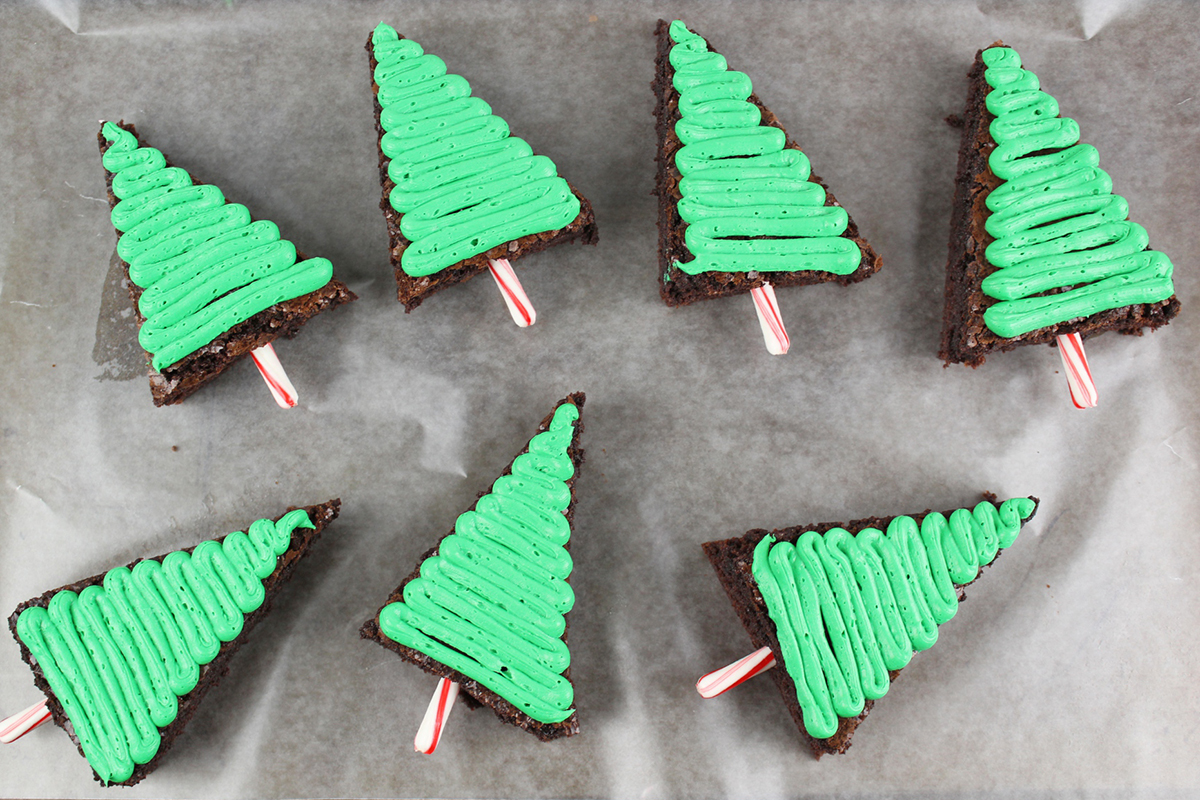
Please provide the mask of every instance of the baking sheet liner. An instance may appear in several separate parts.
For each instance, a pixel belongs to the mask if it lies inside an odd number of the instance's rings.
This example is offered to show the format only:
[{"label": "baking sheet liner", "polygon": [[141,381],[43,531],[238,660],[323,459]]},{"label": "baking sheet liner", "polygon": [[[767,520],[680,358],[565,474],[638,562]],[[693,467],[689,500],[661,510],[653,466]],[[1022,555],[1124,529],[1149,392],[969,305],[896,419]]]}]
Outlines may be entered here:
[{"label": "baking sheet liner", "polygon": [[[6,199],[0,227],[0,609],[119,564],[227,532],[287,507],[341,496],[344,509],[159,769],[135,789],[101,789],[63,732],[44,727],[0,751],[0,796],[181,797],[1175,797],[1197,792],[1198,556],[1197,264],[1200,61],[1194,53],[1200,6],[1152,2],[808,3],[283,3],[153,4],[48,2],[0,7],[0,189]],[[1056,350],[1040,346],[993,357],[981,369],[943,368],[936,355],[958,133],[942,120],[961,111],[972,55],[997,38],[1013,44],[1093,145],[1155,247],[1172,256],[1183,314],[1165,330],[1140,338],[1107,335],[1087,342],[1101,406],[1084,413],[1072,408]],[[746,653],[749,644],[698,545],[750,529],[973,505],[983,491],[1043,498],[1038,517],[977,584],[934,648],[917,656],[859,730],[848,755],[812,760],[769,680],[756,680],[710,702],[694,693],[695,678]],[[481,711],[458,710],[435,756],[413,754],[411,742],[435,681],[357,635],[359,625],[520,448],[557,399],[587,391],[584,473],[579,477],[571,645],[581,735],[547,745]],[[657,298],[652,75],[654,21],[681,17],[748,75],[884,258],[883,271],[861,285],[779,291],[793,350],[781,358],[766,354],[748,296],[670,310]],[[152,407],[127,303],[111,264],[114,243],[95,138],[98,119],[124,119],[180,164],[277,225],[305,252],[327,257],[361,300],[318,317],[277,350],[301,396],[300,408],[282,412],[245,362],[176,408]],[[486,276],[439,294],[408,316],[395,301],[380,201],[364,39],[381,19],[439,55],[594,203],[601,238],[598,247],[561,246],[514,265],[539,314],[536,326],[516,329]],[[12,714],[40,698],[13,642],[0,646],[0,712]]]}]

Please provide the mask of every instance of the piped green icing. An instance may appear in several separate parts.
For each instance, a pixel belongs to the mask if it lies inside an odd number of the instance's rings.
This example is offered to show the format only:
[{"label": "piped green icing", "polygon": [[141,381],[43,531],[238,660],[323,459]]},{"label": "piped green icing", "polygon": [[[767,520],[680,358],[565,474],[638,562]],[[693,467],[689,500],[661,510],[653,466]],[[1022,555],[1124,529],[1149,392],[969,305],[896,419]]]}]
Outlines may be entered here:
[{"label": "piped green icing", "polygon": [[747,75],[729,69],[723,56],[709,51],[705,40],[676,19],[668,29],[674,43],[668,57],[674,71],[673,84],[680,94],[675,132],[684,146],[673,156],[681,176],[678,212],[687,226],[683,238],[694,259],[673,265],[689,275],[710,271],[732,272],[817,270],[842,275],[854,272],[861,262],[861,252],[854,241],[842,235],[848,228],[848,216],[840,206],[826,205],[826,194],[821,185],[808,179],[812,170],[805,154],[787,146],[784,131],[761,123],[761,111],[748,100],[753,90]]},{"label": "piped green icing", "polygon": [[266,596],[262,581],[275,570],[278,557],[288,550],[294,529],[315,527],[305,510],[297,508],[276,521],[258,519],[246,533],[234,532],[220,540],[205,541],[190,553],[175,550],[160,561],[145,559],[131,569],[121,567],[108,571],[101,582],[79,591],[58,591],[45,607],[27,607],[17,619],[17,637],[30,651],[67,716],[91,766],[105,783],[126,781],[137,764],[147,764],[159,750],[160,731],[177,718],[178,700],[197,685],[201,666],[213,660],[222,644],[240,634],[246,615],[260,608]]},{"label": "piped green icing", "polygon": [[139,333],[139,343],[153,355],[153,368],[160,370],[173,365],[228,330],[272,305],[318,290],[332,278],[332,265],[327,259],[313,258],[298,263],[295,246],[279,237],[278,227],[267,221],[252,222],[246,207],[227,202],[217,186],[194,185],[187,172],[168,166],[160,150],[139,146],[134,134],[109,121],[101,130],[110,146],[103,155],[104,168],[113,173],[112,192],[119,200],[111,212],[112,223],[121,234],[117,254],[129,264],[130,279],[144,290],[139,299],[139,310],[145,319]]},{"label": "piped green icing", "polygon": [[534,155],[526,141],[510,135],[506,121],[492,114],[487,102],[472,96],[469,84],[460,76],[446,73],[446,64],[410,39],[401,39],[395,29],[381,22],[372,35],[372,49],[377,63],[374,74],[381,110],[380,123],[385,132],[379,146],[389,160],[388,175],[394,185],[388,197],[393,209],[402,214],[400,230],[411,242],[401,257],[401,268],[412,277],[426,276],[506,242],[566,226],[579,215],[582,204],[548,158]]},{"label": "piped green icing", "polygon": [[572,492],[566,481],[575,473],[569,451],[579,413],[576,406],[566,402],[557,408],[548,430],[531,438],[528,451],[515,459],[510,474],[499,478],[473,509],[458,517],[454,531],[440,542],[437,554],[422,561],[419,576],[405,584],[402,600],[383,607],[377,621],[382,632],[392,640],[419,651],[479,682],[537,721],[551,723],[563,721],[573,713],[573,687],[562,674],[570,664],[570,654],[564,641],[565,615],[574,605],[574,594],[567,581],[573,565],[565,546],[571,535],[566,513]]},{"label": "piped green icing", "polygon": [[838,527],[824,533],[804,532],[793,545],[767,534],[755,547],[751,572],[775,626],[782,653],[776,653],[794,682],[805,728],[813,738],[828,738],[838,730],[838,717],[853,718],[862,712],[866,699],[879,699],[890,686],[889,671],[903,668],[914,654],[935,644],[938,626],[953,617],[959,605],[955,586],[973,581],[981,568],[1015,540],[1023,522],[1034,512],[1035,502],[1028,498],[1014,498],[997,505],[983,501],[972,510],[958,509],[947,518],[938,512],[926,514],[919,526],[911,516],[895,517],[885,533],[869,527],[854,535]]},{"label": "piped green icing", "polygon": [[1074,120],[1060,116],[1056,99],[1040,90],[1037,75],[1022,68],[1020,56],[1011,48],[996,46],[982,51],[988,90],[986,106],[995,117],[989,129],[997,145],[989,157],[989,166],[1002,183],[988,195],[986,231],[996,239],[984,251],[989,262],[999,269],[982,280],[982,292],[999,301],[984,311],[984,323],[998,336],[1015,337],[1030,331],[1122,306],[1163,301],[1174,294],[1171,261],[1160,252],[1147,250],[1148,237],[1143,227],[1127,220],[1128,203],[1112,192],[1112,179],[1098,167],[1099,155],[1093,146],[1079,143],[1079,126]]}]

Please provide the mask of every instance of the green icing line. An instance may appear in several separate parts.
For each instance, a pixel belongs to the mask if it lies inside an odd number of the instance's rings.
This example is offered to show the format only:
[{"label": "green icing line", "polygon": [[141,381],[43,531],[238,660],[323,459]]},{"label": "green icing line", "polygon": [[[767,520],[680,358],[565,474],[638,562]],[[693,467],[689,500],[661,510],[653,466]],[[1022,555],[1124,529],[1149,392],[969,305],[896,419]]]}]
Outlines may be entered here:
[{"label": "green icing line", "polygon": [[839,527],[822,534],[808,530],[794,543],[775,543],[775,536],[767,535],[755,547],[751,572],[777,630],[783,664],[794,681],[807,732],[815,738],[828,738],[837,731],[839,717],[853,718],[863,711],[865,700],[881,698],[890,685],[889,671],[903,668],[914,654],[935,644],[938,626],[955,615],[959,603],[954,585],[972,582],[980,569],[1017,538],[1022,522],[1032,514],[1036,505],[1029,498],[1015,498],[996,506],[983,501],[972,510],[958,509],[947,518],[936,512],[925,515],[919,527],[911,517],[899,516],[889,524],[886,534],[870,527],[854,535]]},{"label": "green icing line", "polygon": [[499,478],[473,509],[457,518],[454,532],[442,540],[435,555],[422,561],[419,577],[404,585],[403,600],[386,605],[379,614],[379,628],[392,640],[419,651],[479,682],[537,721],[548,723],[561,722],[572,714],[573,688],[562,674],[570,664],[570,654],[564,641],[565,615],[574,605],[574,594],[567,581],[573,565],[565,548],[571,532],[565,513],[572,495],[566,482],[575,472],[568,451],[579,414],[577,407],[567,402],[558,407],[548,430],[531,438],[528,451],[515,459],[510,474]]},{"label": "green icing line", "polygon": [[989,262],[998,269],[982,281],[982,292],[999,301],[984,311],[984,323],[997,335],[1009,337],[1117,307],[1162,301],[1174,294],[1171,261],[1160,253],[1146,250],[1149,241],[1144,228],[1127,220],[1128,203],[1112,192],[1112,179],[1098,167],[1099,157],[1094,146],[1079,143],[1079,125],[1072,119],[1060,117],[1058,103],[1041,89],[1036,74],[1022,68],[1019,54],[1009,47],[992,47],[982,53],[989,90],[985,105],[995,117],[989,129],[997,145],[988,158],[991,170],[1003,182],[987,196],[987,232],[996,239],[984,251]]},{"label": "green icing line", "polygon": [[332,278],[332,264],[323,257],[298,262],[294,245],[279,238],[278,228],[268,221],[251,222],[248,210],[240,204],[228,204],[217,186],[194,185],[184,170],[166,167],[163,155],[155,148],[139,147],[133,134],[110,122],[103,125],[102,133],[111,144],[103,156],[104,167],[113,173],[113,193],[120,199],[111,212],[113,226],[122,233],[118,243],[118,255],[129,264],[130,279],[144,290],[139,300],[139,311],[146,320],[139,333],[139,343],[152,355],[155,370],[169,367],[243,321],[273,305],[318,290]]},{"label": "green icing line", "polygon": [[400,230],[411,243],[401,256],[401,268],[412,277],[427,276],[511,240],[564,227],[579,215],[581,204],[549,159],[534,155],[526,142],[510,135],[506,121],[492,114],[487,102],[472,96],[469,84],[460,76],[447,74],[444,62],[410,39],[401,39],[393,27],[382,23],[373,32],[372,43],[383,131],[380,148],[389,161],[388,176],[395,185],[388,198],[393,208],[402,215]]},{"label": "green icing line", "polygon": [[196,687],[201,666],[215,658],[221,643],[233,639],[242,629],[245,615],[259,609],[266,595],[261,581],[274,571],[278,556],[287,551],[295,528],[315,528],[304,509],[296,509],[277,521],[257,520],[247,533],[237,532],[198,545],[191,554],[176,550],[159,561],[143,560],[130,569],[121,566],[106,573],[101,584],[86,587],[81,593],[63,589],[51,598],[47,608],[29,606],[17,619],[17,636],[30,651],[68,717],[91,766],[106,784],[129,779],[136,764],[147,764],[159,750],[160,730],[173,722],[178,712],[178,698]]},{"label": "green icing line", "polygon": [[761,124],[761,111],[747,100],[752,92],[751,80],[743,73],[729,70],[724,56],[709,51],[706,41],[677,20],[671,23],[669,33],[674,43],[668,56],[674,71],[673,84],[680,94],[675,132],[684,146],[674,156],[681,176],[679,214],[687,226],[683,238],[694,259],[673,265],[690,275],[708,272],[817,270],[843,275],[855,272],[861,261],[861,251],[853,241],[843,236],[849,220],[843,208],[825,205],[825,190],[810,179],[810,164],[804,153],[786,146],[786,135],[778,128]]}]

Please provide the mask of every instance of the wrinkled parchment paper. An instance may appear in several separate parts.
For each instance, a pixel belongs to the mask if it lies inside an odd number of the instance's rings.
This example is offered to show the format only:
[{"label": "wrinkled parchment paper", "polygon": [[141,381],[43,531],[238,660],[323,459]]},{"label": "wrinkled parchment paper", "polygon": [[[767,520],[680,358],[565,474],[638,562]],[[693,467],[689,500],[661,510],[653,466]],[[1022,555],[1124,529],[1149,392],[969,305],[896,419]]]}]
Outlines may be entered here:
[{"label": "wrinkled parchment paper", "polygon": [[[256,518],[340,495],[344,509],[159,769],[136,789],[101,789],[65,734],[49,725],[0,750],[2,796],[575,798],[1192,796],[1199,790],[1197,540],[1200,416],[1197,411],[1199,71],[1196,5],[1151,2],[811,3],[299,3],[83,4],[0,6],[0,214],[0,610],[73,580],[242,527]],[[1156,247],[1172,257],[1184,313],[1166,329],[1139,339],[1109,334],[1087,342],[1101,406],[1074,410],[1054,348],[1023,348],[972,370],[937,361],[946,241],[959,134],[942,121],[962,108],[973,53],[998,38],[1014,45],[1090,141]],[[693,681],[748,651],[749,644],[698,545],[747,530],[971,505],[985,491],[1042,498],[1041,513],[977,584],[934,648],[915,657],[840,758],[811,759],[769,679],[757,679],[716,700],[700,700]],[[414,755],[410,745],[435,680],[356,635],[361,623],[522,446],[558,398],[585,390],[586,467],[579,478],[570,639],[581,735],[546,745],[484,711],[457,710],[435,756]],[[657,299],[651,32],[657,17],[682,17],[747,73],[885,260],[880,274],[850,289],[825,286],[779,292],[793,352],[768,356],[746,296],[671,311]],[[277,225],[306,253],[327,256],[361,300],[322,316],[277,349],[302,398],[299,409],[280,411],[248,362],[174,409],[152,407],[125,297],[110,263],[114,245],[95,138],[99,119],[124,119],[180,164]],[[443,292],[408,316],[395,301],[379,198],[365,39],[381,19],[439,55],[594,203],[602,240],[596,248],[560,247],[515,264],[540,317],[530,330],[515,328],[487,276]],[[14,713],[40,698],[14,642],[0,643],[0,714]]]}]

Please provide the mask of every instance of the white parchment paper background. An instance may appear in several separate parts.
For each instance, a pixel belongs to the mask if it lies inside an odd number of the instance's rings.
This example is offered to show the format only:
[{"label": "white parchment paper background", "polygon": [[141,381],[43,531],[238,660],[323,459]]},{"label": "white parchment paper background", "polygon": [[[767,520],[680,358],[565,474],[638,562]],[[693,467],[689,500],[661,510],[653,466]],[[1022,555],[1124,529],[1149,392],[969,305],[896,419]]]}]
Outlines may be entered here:
[{"label": "white parchment paper background", "polygon": [[[344,509],[159,769],[136,789],[101,789],[62,731],[45,727],[0,751],[0,795],[146,797],[1195,797],[1199,791],[1197,598],[1198,326],[1199,6],[1181,3],[485,3],[481,2],[81,4],[62,1],[0,8],[0,610],[135,558],[193,544],[287,507],[341,496]],[[1109,335],[1087,342],[1102,405],[1084,413],[1071,407],[1056,350],[1028,347],[971,370],[937,361],[946,242],[959,135],[942,120],[961,111],[973,53],[998,38],[1012,44],[1082,130],[1157,248],[1172,256],[1183,314],[1164,331],[1140,339]],[[973,505],[982,491],[1042,497],[1040,515],[976,586],[933,650],[918,655],[862,727],[848,756],[813,761],[768,679],[705,702],[692,689],[696,677],[745,653],[749,644],[698,545],[750,529]],[[482,712],[458,710],[436,756],[414,755],[410,744],[434,680],[357,635],[359,625],[510,459],[559,397],[584,390],[587,462],[579,481],[571,644],[581,735],[546,745]],[[884,270],[863,285],[780,291],[793,352],[777,359],[765,353],[748,297],[670,311],[657,299],[651,32],[657,17],[682,17],[746,72],[885,259]],[[362,299],[317,319],[278,350],[301,394],[301,408],[281,412],[247,363],[176,408],[154,409],[133,350],[128,305],[109,273],[113,243],[95,137],[100,118],[132,120],[155,147],[282,229],[304,252],[326,256]],[[602,233],[598,248],[559,247],[516,265],[540,318],[531,330],[515,328],[489,278],[468,281],[404,315],[386,261],[364,40],[382,18],[439,55],[593,202]],[[0,713],[13,713],[40,698],[14,643],[0,643]]]}]

